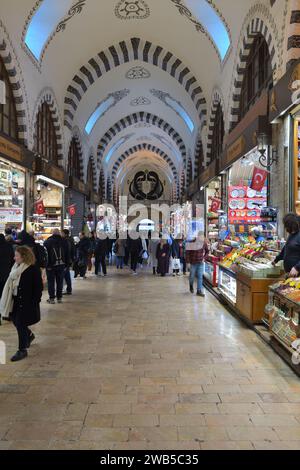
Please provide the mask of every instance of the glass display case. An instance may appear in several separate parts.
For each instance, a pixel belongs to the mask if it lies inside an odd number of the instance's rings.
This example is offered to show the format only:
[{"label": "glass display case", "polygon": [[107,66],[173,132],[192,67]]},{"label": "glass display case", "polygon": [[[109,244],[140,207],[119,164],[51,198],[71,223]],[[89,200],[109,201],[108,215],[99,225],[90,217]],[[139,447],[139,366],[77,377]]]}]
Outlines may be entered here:
[{"label": "glass display case", "polygon": [[237,297],[237,284],[236,273],[220,265],[219,268],[219,277],[218,288],[220,293],[230,302],[235,305],[236,305]]}]

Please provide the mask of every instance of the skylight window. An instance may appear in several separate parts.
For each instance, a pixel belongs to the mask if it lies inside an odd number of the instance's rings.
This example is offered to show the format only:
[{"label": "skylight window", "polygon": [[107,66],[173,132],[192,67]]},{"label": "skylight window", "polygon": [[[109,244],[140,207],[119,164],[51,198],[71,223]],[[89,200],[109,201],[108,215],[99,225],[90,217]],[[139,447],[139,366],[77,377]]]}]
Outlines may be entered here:
[{"label": "skylight window", "polygon": [[108,163],[113,154],[116,152],[127,139],[124,137],[123,137],[114,144],[109,151],[106,157],[106,162]]},{"label": "skylight window", "polygon": [[166,96],[165,99],[166,103],[172,108],[173,108],[178,115],[182,118],[189,129],[192,134],[193,132],[195,127],[193,121],[185,110],[177,101],[172,99],[170,96]]},{"label": "skylight window", "polygon": [[224,59],[230,47],[230,37],[226,26],[218,14],[212,6],[205,0],[185,0],[186,5],[197,19],[204,27],[208,33],[210,35],[218,50],[222,60]]},{"label": "skylight window", "polygon": [[37,60],[40,60],[44,48],[49,38],[56,28],[61,19],[65,16],[72,5],[73,0],[43,0],[37,11],[33,16],[29,24],[25,37],[25,43],[26,45]]},{"label": "skylight window", "polygon": [[111,96],[108,98],[99,105],[90,117],[87,122],[85,128],[86,133],[89,134],[91,133],[94,127],[97,122],[105,113],[108,109],[114,105],[115,100],[113,96]]}]

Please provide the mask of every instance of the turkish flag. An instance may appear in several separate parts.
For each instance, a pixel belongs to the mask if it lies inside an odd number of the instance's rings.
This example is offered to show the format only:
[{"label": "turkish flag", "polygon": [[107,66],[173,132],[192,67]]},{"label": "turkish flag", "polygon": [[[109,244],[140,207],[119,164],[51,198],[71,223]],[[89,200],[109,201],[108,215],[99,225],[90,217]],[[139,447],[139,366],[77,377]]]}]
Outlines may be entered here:
[{"label": "turkish flag", "polygon": [[263,188],[268,175],[268,171],[257,167],[254,167],[254,168],[251,185],[250,184],[250,188],[256,191],[260,192]]},{"label": "turkish flag", "polygon": [[211,201],[210,212],[218,212],[216,211],[220,210],[221,206],[221,200],[218,198],[211,198]]},{"label": "turkish flag", "polygon": [[39,215],[43,215],[45,213],[45,209],[43,200],[41,199],[39,199],[35,204],[35,209],[37,214]]},{"label": "turkish flag", "polygon": [[74,204],[68,207],[68,211],[71,217],[72,216],[76,215],[76,205]]}]

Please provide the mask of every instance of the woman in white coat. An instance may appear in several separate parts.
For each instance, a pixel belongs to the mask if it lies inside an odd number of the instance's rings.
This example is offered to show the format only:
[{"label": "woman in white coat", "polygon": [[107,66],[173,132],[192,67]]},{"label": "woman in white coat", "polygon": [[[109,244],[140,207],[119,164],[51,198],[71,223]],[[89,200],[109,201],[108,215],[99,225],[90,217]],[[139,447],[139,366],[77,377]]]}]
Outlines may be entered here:
[{"label": "woman in white coat", "polygon": [[153,275],[156,275],[157,273],[158,262],[156,254],[157,252],[157,248],[160,242],[159,235],[156,231],[151,234],[151,238],[149,241],[149,263],[153,270]]}]

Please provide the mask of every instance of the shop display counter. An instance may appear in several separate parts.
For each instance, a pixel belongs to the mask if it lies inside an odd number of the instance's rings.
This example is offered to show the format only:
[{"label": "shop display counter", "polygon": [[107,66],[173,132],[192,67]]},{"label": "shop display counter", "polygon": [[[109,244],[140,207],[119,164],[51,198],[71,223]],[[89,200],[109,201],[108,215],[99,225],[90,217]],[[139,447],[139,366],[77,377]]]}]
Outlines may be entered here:
[{"label": "shop display counter", "polygon": [[236,306],[237,294],[237,288],[236,273],[225,267],[220,264],[219,267],[219,277],[218,288],[220,295],[226,299],[231,305]]},{"label": "shop display counter", "polygon": [[274,284],[274,278],[251,278],[240,272],[237,272],[237,299],[236,306],[239,313],[248,321],[254,324],[262,323],[266,304],[268,304],[269,290],[270,285]]},{"label": "shop display counter", "polygon": [[219,273],[219,258],[216,257],[210,254],[205,262],[204,271],[204,277],[212,287],[218,287]]}]

